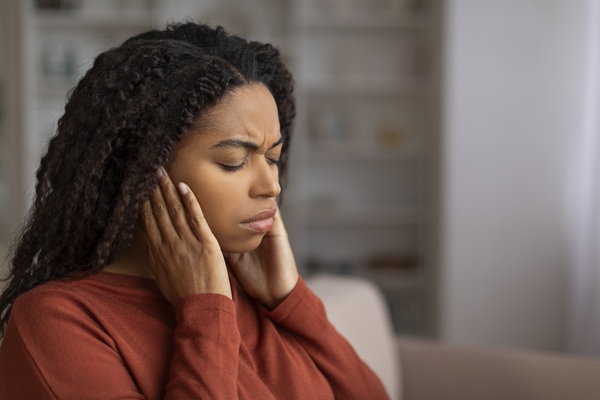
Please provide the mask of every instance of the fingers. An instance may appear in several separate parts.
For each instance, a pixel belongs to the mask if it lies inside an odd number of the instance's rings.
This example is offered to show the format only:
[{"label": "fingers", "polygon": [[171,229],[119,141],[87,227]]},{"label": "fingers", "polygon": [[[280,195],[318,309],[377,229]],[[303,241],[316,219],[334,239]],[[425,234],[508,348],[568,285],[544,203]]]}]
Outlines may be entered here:
[{"label": "fingers", "polygon": [[152,193],[149,202],[145,203],[142,210],[144,223],[149,239],[155,243],[162,241],[175,240],[194,236],[197,240],[205,242],[207,239],[216,241],[205,219],[204,215],[195,195],[185,183],[179,182],[176,187],[164,168],[158,169],[159,183]]},{"label": "fingers", "polygon": [[231,291],[227,270],[219,244],[210,230],[195,196],[188,186],[182,183],[175,185],[164,169],[160,168],[158,185],[150,195],[150,200],[143,204],[142,215],[147,236],[148,264],[153,273],[159,288],[168,301],[175,306],[182,297],[200,293],[216,293],[231,297]]},{"label": "fingers", "polygon": [[202,210],[195,196],[188,186],[181,181],[178,185],[180,195],[181,195],[187,214],[187,223],[192,232],[197,239],[203,241],[209,237],[212,239],[214,236],[207,223]]},{"label": "fingers", "polygon": [[159,167],[157,171],[159,178],[158,186],[152,192],[149,200],[144,203],[142,209],[142,217],[147,236],[151,242],[156,244],[173,236],[178,238],[187,225],[187,221],[184,208],[179,196],[169,176],[163,168]]},{"label": "fingers", "polygon": [[159,176],[159,180],[157,188],[151,193],[151,204],[154,217],[157,225],[164,239],[170,235],[176,235],[179,237],[184,234],[187,223],[184,209],[178,194],[170,178],[164,169],[161,166],[157,172]]},{"label": "fingers", "polygon": [[267,233],[266,237],[284,236],[287,235],[287,232],[284,225],[279,207],[277,207],[277,211],[274,217],[274,219],[273,228]]}]

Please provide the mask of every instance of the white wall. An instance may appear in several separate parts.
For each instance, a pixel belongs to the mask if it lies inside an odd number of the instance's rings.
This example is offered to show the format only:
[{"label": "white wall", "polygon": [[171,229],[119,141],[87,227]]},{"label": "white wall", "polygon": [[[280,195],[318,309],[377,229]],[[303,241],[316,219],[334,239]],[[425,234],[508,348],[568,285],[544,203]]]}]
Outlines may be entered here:
[{"label": "white wall", "polygon": [[566,200],[569,135],[580,128],[584,63],[585,0],[446,0],[444,15],[443,118],[442,139],[443,159],[442,166],[443,194],[442,202],[441,313],[440,331],[442,339],[463,344],[515,346],[554,350],[563,350],[567,293]]}]

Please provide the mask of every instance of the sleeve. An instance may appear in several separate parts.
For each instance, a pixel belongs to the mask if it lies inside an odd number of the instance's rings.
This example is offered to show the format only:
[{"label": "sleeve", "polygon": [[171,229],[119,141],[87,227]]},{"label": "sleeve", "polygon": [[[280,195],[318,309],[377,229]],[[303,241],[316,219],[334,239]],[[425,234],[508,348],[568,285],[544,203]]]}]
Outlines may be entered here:
[{"label": "sleeve", "polygon": [[268,317],[294,334],[331,385],[335,398],[348,399],[371,399],[376,400],[389,398],[380,380],[365,363],[361,360],[352,347],[337,331],[329,321],[324,307],[321,301],[307,286],[301,277],[297,285],[287,298],[276,308],[271,311],[265,311]]},{"label": "sleeve", "polygon": [[[182,299],[176,310],[177,324],[174,340],[174,347],[166,398],[203,399],[237,399],[237,393],[239,349],[241,344],[241,340],[237,326],[234,302],[224,296],[215,294],[193,295]],[[202,297],[202,301],[198,301],[198,297]]]},{"label": "sleeve", "polygon": [[[61,295],[47,295],[40,301],[17,301],[14,306],[0,351],[0,399],[144,399],[129,369],[112,340],[82,306],[75,304],[76,300]],[[204,399],[231,399],[237,397],[237,365],[240,341],[236,323],[234,302],[222,295],[195,295],[183,300],[176,310],[178,324],[175,331],[173,355],[169,370],[169,379],[164,392],[156,394],[156,398],[173,399],[189,398]]]}]

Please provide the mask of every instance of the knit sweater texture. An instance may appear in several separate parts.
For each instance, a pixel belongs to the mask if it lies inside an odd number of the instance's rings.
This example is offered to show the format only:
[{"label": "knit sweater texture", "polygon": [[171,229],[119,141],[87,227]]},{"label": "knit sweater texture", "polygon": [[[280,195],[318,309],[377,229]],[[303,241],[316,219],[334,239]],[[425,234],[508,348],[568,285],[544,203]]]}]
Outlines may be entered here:
[{"label": "knit sweater texture", "polygon": [[231,273],[233,299],[217,294],[202,294],[186,297],[174,308],[164,299],[154,280],[112,273],[101,272],[80,280],[49,282],[21,295],[14,304],[0,352],[0,399],[308,399],[312,400],[341,399],[388,399],[380,381],[327,319],[323,305],[301,278],[290,295],[273,311],[247,296]]}]

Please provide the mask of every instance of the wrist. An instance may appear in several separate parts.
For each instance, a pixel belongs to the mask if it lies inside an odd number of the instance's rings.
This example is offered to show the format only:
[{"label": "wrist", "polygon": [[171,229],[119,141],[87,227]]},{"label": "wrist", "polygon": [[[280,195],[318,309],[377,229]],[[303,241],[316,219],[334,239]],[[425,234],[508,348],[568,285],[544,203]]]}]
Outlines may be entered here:
[{"label": "wrist", "polygon": [[271,294],[266,300],[262,302],[265,307],[269,310],[272,310],[276,308],[291,294],[297,285],[300,276],[296,273],[288,279],[286,285],[276,292]]}]

